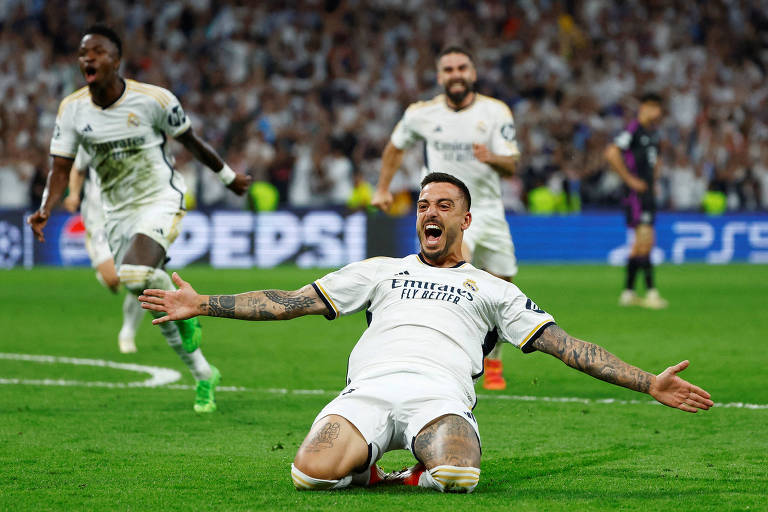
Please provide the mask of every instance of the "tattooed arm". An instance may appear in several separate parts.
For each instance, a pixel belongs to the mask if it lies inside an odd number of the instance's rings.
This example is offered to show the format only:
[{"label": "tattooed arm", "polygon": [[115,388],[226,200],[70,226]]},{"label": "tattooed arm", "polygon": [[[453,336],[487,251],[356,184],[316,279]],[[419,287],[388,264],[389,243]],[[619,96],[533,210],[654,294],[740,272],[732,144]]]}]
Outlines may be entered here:
[{"label": "tattooed arm", "polygon": [[533,347],[540,351],[547,353],[561,360],[567,365],[601,380],[650,395],[663,404],[689,412],[695,412],[699,409],[707,410],[714,404],[710,399],[709,393],[677,376],[676,374],[688,367],[688,361],[684,361],[667,369],[657,376],[640,369],[625,362],[598,345],[574,338],[553,323],[544,329],[542,333],[533,343]]},{"label": "tattooed arm", "polygon": [[312,286],[308,285],[294,291],[269,290],[249,292],[235,295],[200,295],[174,272],[172,278],[179,289],[172,291],[153,289],[147,289],[139,298],[144,309],[167,313],[167,315],[153,320],[154,324],[175,320],[180,320],[202,315],[249,320],[285,320],[312,314],[325,314],[329,311]]}]

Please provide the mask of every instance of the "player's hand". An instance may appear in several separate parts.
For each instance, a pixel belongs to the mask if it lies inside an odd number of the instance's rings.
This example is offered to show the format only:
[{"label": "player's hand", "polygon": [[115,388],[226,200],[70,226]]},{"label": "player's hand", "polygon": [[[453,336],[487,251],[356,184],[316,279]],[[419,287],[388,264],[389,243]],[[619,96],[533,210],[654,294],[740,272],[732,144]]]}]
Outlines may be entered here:
[{"label": "player's hand", "polygon": [[237,174],[235,179],[226,187],[239,195],[242,195],[246,193],[251,185],[252,179],[250,175],[241,174]]},{"label": "player's hand", "polygon": [[73,194],[69,194],[64,200],[62,204],[65,209],[71,213],[75,213],[78,211],[80,204],[80,200],[79,196]]},{"label": "player's hand", "polygon": [[174,271],[171,278],[179,289],[172,291],[157,289],[145,289],[138,299],[142,304],[143,309],[167,313],[166,316],[154,319],[152,323],[156,325],[167,321],[182,320],[194,317],[201,313],[199,307],[200,301],[200,297],[187,281],[182,280],[178,274]]},{"label": "player's hand", "polygon": [[643,193],[647,191],[647,186],[646,182],[636,177],[632,176],[628,183],[627,182],[628,187],[635,191],[639,193]]},{"label": "player's hand", "polygon": [[37,240],[41,242],[45,242],[43,231],[47,223],[49,217],[48,213],[38,210],[27,218],[27,222],[30,226]]},{"label": "player's hand", "polygon": [[690,361],[686,360],[670,367],[654,378],[648,393],[662,404],[687,412],[696,413],[699,409],[707,410],[714,405],[709,393],[676,375],[688,367]]},{"label": "player's hand", "polygon": [[489,163],[493,156],[489,149],[483,144],[473,143],[472,147],[475,158],[479,161],[483,163]]},{"label": "player's hand", "polygon": [[388,212],[392,205],[394,200],[392,193],[388,190],[381,190],[377,189],[375,192],[371,201],[371,205],[375,206],[384,212]]}]

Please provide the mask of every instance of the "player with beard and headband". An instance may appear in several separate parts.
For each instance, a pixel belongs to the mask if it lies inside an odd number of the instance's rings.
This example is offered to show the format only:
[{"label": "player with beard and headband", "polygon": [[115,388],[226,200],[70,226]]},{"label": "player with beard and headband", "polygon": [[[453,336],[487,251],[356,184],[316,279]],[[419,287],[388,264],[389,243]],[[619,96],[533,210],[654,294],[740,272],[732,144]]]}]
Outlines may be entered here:
[{"label": "player with beard and headband", "polygon": [[[202,163],[214,171],[231,190],[243,195],[250,183],[250,177],[236,174],[209,145],[196,135],[177,98],[167,89],[122,78],[120,71],[122,44],[116,33],[106,26],[98,25],[87,30],[82,37],[78,51],[78,62],[87,86],[64,98],[60,104],[50,148],[53,161],[40,208],[27,219],[39,241],[44,242],[43,232],[52,208],[59,202],[67,185],[74,158],[79,147],[84,149],[99,180],[109,246],[114,258],[120,282],[135,296],[148,287],[174,290],[173,282],[163,268],[168,248],[178,234],[179,225],[184,215],[184,179],[170,164],[165,151],[167,137],[175,138]],[[194,410],[202,414],[215,411],[214,391],[221,373],[206,360],[199,347],[202,336],[200,325],[195,319],[166,323],[161,331],[168,343],[187,366],[197,382]]]},{"label": "player with beard and headband", "polygon": [[[200,295],[176,274],[172,276],[179,290],[146,290],[139,298],[147,310],[168,314],[152,322],[158,324],[203,315],[258,321],[291,319],[307,315],[323,315],[331,319],[365,310],[368,324],[348,358],[346,387],[321,410],[296,454],[290,473],[297,490],[325,490],[390,483],[417,486],[445,492],[473,492],[480,478],[481,443],[477,421],[472,411],[476,402],[473,378],[483,367],[484,342],[490,331],[527,353],[538,351],[552,355],[570,367],[607,382],[650,395],[661,403],[691,413],[712,408],[710,394],[676,375],[689,365],[686,360],[655,376],[621,360],[598,345],[571,337],[513,283],[495,277],[462,260],[462,237],[473,221],[470,192],[459,179],[444,173],[431,173],[424,178],[417,206],[416,225],[421,251],[403,258],[373,258],[348,265],[294,291],[264,290],[231,295]],[[402,471],[387,474],[375,463],[386,451],[408,449],[419,463]]]},{"label": "player with beard and headband", "polygon": [[[394,130],[383,154],[379,181],[371,204],[387,212],[394,201],[389,186],[402,161],[404,150],[421,140],[425,145],[423,175],[433,172],[443,172],[456,176],[465,183],[472,195],[474,202],[472,227],[464,234],[463,254],[466,260],[502,279],[511,281],[518,271],[513,243],[502,202],[500,177],[513,174],[520,153],[516,142],[513,116],[508,106],[499,100],[476,93],[474,89],[477,76],[472,56],[466,49],[458,46],[447,46],[437,57],[437,81],[445,91],[431,100],[411,104]],[[501,345],[489,344],[485,360],[483,388],[501,391],[506,388],[501,357]]]}]

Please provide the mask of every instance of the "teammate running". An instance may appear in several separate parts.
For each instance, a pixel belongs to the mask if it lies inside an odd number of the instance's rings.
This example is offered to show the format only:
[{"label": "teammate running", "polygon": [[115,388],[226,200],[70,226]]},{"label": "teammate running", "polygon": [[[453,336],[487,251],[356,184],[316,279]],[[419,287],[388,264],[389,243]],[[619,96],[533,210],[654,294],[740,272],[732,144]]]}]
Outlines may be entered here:
[{"label": "teammate running", "polygon": [[[623,306],[640,305],[654,309],[663,309],[669,304],[661,297],[654,284],[653,267],[650,256],[655,243],[654,222],[656,207],[654,190],[660,167],[659,152],[659,135],[656,128],[662,116],[662,98],[656,94],[648,93],[641,97],[637,118],[609,144],[605,151],[604,155],[611,167],[623,180],[625,187],[626,222],[629,230],[634,230],[634,240],[627,263],[625,288],[619,298],[619,304]],[[635,279],[638,270],[642,270],[645,276],[646,292],[644,299],[640,299],[635,292]]]},{"label": "teammate running", "polygon": [[[474,198],[473,225],[465,234],[462,252],[466,260],[503,279],[511,281],[517,272],[515,253],[501,198],[500,176],[512,175],[520,154],[515,138],[515,128],[511,111],[504,102],[473,92],[477,76],[471,55],[461,47],[449,46],[440,53],[437,60],[437,81],[446,91],[431,100],[410,105],[395,128],[383,154],[380,176],[372,204],[386,211],[392,206],[393,197],[389,190],[390,184],[401,164],[405,150],[421,139],[425,145],[423,174],[438,171],[454,175],[464,182]],[[487,355],[483,385],[484,389],[501,390],[506,388],[499,346]]]},{"label": "teammate running", "polygon": [[[80,208],[82,220],[86,230],[86,248],[98,281],[113,293],[118,293],[120,282],[107,239],[105,222],[97,176],[90,168],[90,159],[81,146],[77,152],[69,179],[67,196],[63,202],[63,206],[72,213],[76,213]],[[135,336],[145,312],[132,294],[127,292],[122,305],[123,323],[118,336],[118,346],[121,353],[136,353]],[[85,184],[85,194],[81,204],[80,194]]]},{"label": "teammate running", "polygon": [[[431,173],[423,181],[418,203],[417,229],[422,251],[404,258],[374,258],[349,265],[295,291],[264,290],[232,295],[201,295],[174,273],[178,291],[146,290],[139,299],[147,310],[168,315],[152,321],[157,324],[203,315],[252,320],[280,320],[318,313],[330,319],[366,309],[369,324],[350,354],[346,388],[319,413],[296,456],[290,472],[296,489],[332,489],[383,482],[397,482],[445,491],[471,492],[479,482],[481,449],[478,427],[472,411],[476,401],[473,379],[481,370],[484,349],[499,338],[515,345],[525,353],[537,351],[548,353],[574,368],[606,382],[649,394],[663,404],[689,412],[712,407],[709,393],[676,376],[689,365],[685,360],[656,376],[625,363],[598,345],[575,339],[559,328],[551,317],[511,283],[497,278],[462,261],[462,235],[472,222],[470,193],[462,182],[449,174]],[[409,448],[419,463],[403,472],[386,474],[375,464],[385,451]]]},{"label": "teammate running", "polygon": [[[66,186],[74,157],[79,146],[84,148],[99,179],[109,245],[117,266],[119,279],[131,293],[137,295],[147,287],[174,290],[169,275],[162,269],[168,248],[178,234],[179,223],[184,215],[184,181],[168,162],[165,152],[166,136],[175,137],[201,162],[216,172],[228,188],[240,194],[244,193],[250,181],[249,177],[235,174],[210,146],[197,137],[175,96],[165,89],[123,78],[119,72],[123,46],[115,32],[105,26],[94,26],[86,32],[80,43],[78,57],[80,69],[88,85],[61,101],[51,144],[53,162],[40,209],[27,219],[37,238],[44,242],[43,231],[52,209],[59,201]],[[164,323],[162,331],[169,344],[186,364],[197,381],[194,411],[202,413],[216,410],[214,390],[220,379],[220,372],[208,363],[200,350],[201,330],[197,320]]]}]

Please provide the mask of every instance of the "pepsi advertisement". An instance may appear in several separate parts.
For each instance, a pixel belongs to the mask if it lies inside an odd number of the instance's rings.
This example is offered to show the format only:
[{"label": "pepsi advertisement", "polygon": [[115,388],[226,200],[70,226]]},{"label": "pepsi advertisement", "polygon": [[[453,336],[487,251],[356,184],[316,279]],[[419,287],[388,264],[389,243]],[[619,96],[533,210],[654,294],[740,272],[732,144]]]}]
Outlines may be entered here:
[{"label": "pepsi advertisement", "polygon": [[[335,268],[373,256],[402,257],[418,250],[414,216],[394,218],[380,214],[350,213],[331,210],[298,211],[284,210],[257,214],[239,211],[189,211],[182,222],[180,234],[169,251],[169,268],[179,268],[191,264],[209,264],[217,268],[267,268],[283,264],[292,264],[302,267]],[[623,215],[618,212],[597,212],[565,216],[535,216],[511,214],[507,216],[519,261],[530,263],[600,263],[623,266],[632,242],[632,233],[625,228]],[[768,264],[768,214],[734,214],[712,217],[701,214],[661,213],[656,218],[656,246],[652,254],[653,262],[679,264],[689,262],[720,264],[735,262]],[[80,216],[59,212],[52,215],[45,230],[46,243],[38,243],[24,220],[29,213],[21,210],[1,210],[0,215],[0,268],[27,267],[38,265],[71,266],[89,266],[90,262],[85,247],[86,232]]]}]

